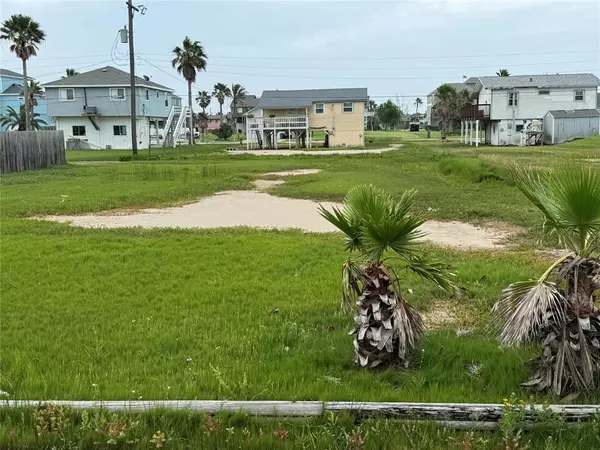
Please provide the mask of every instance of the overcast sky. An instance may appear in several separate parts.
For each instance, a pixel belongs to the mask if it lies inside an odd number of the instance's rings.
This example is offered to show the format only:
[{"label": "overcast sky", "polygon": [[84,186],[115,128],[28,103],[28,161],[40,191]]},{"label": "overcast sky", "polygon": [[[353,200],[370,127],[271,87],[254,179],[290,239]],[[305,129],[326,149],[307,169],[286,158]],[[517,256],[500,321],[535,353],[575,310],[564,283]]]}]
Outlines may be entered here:
[{"label": "overcast sky", "polygon": [[[424,97],[443,82],[461,82],[464,76],[491,75],[502,67],[514,74],[529,74],[567,72],[593,72],[600,76],[600,0],[402,0],[379,2],[371,0],[353,1],[179,1],[135,0],[134,4],[148,7],[144,16],[137,14],[134,26],[138,75],[150,75],[153,81],[172,87],[181,95],[186,93],[186,83],[170,67],[170,51],[187,36],[202,42],[208,57],[207,72],[199,74],[194,90],[211,90],[215,82],[240,83],[251,93],[259,95],[265,89],[293,89],[347,87],[365,87],[378,103],[388,98],[411,106],[416,96]],[[67,67],[83,71],[112,64],[128,72],[127,45],[118,43],[114,48],[117,32],[127,21],[125,1],[0,0],[2,21],[15,12],[31,15],[48,34],[37,56],[29,62],[30,75],[44,83],[59,78]],[[1,67],[21,72],[21,62],[2,44]]]}]

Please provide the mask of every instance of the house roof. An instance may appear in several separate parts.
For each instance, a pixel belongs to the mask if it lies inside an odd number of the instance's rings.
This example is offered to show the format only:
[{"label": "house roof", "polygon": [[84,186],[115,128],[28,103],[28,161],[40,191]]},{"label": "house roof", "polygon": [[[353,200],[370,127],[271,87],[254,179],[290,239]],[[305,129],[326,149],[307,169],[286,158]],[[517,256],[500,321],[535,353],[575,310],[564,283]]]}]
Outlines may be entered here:
[{"label": "house roof", "polygon": [[357,101],[368,101],[367,88],[339,88],[337,89],[290,90],[273,90],[263,91],[261,98],[258,101],[258,107],[263,108],[290,108],[307,107],[316,102],[332,102]]},{"label": "house roof", "polygon": [[[468,80],[473,80],[470,78],[463,83],[443,83],[452,87],[458,91],[467,90],[470,92],[473,90],[473,84],[471,81],[470,84],[465,84],[470,81]],[[435,95],[437,92],[438,87],[436,89],[428,94],[429,95]]]},{"label": "house roof", "polygon": [[489,76],[479,77],[479,81],[483,87],[490,89],[510,89],[526,87],[540,88],[583,87],[595,87],[600,86],[600,79],[595,75],[591,73],[583,73],[579,74],[564,74],[542,75],[528,75],[503,77],[497,76]]},{"label": "house roof", "polygon": [[0,68],[0,76],[14,77],[17,78],[23,78],[23,75],[19,73],[6,69]]},{"label": "house roof", "polygon": [[17,95],[21,94],[22,96],[23,90],[22,85],[18,84],[13,84],[10,86],[2,92],[2,94]]},{"label": "house roof", "polygon": [[208,120],[220,120],[220,118],[221,118],[219,114],[209,114],[211,115],[207,115]]},{"label": "house roof", "polygon": [[[60,87],[64,86],[73,87],[114,86],[129,86],[130,82],[130,74],[122,70],[109,66],[63,78],[44,84],[43,87]],[[136,85],[150,87],[157,89],[173,92],[174,90],[170,88],[136,76]]]},{"label": "house roof", "polygon": [[596,109],[583,109],[579,110],[552,110],[547,112],[556,118],[567,118],[590,117],[600,117],[600,110]]},{"label": "house roof", "polygon": [[256,95],[246,95],[240,102],[239,106],[250,108],[256,107],[258,105],[259,99]]}]

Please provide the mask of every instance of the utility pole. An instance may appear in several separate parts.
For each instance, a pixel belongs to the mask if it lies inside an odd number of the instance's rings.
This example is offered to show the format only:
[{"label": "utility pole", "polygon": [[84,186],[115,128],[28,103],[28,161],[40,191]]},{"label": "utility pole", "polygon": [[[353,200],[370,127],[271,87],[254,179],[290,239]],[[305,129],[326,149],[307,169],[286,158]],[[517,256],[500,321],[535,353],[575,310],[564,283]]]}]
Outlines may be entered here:
[{"label": "utility pole", "polygon": [[126,3],[128,8],[128,36],[129,46],[130,68],[130,87],[131,109],[131,132],[132,154],[136,156],[138,152],[137,145],[137,130],[136,123],[137,119],[136,106],[135,63],[134,44],[133,24],[134,10],[139,12],[139,9],[132,4],[132,0],[128,0]]}]

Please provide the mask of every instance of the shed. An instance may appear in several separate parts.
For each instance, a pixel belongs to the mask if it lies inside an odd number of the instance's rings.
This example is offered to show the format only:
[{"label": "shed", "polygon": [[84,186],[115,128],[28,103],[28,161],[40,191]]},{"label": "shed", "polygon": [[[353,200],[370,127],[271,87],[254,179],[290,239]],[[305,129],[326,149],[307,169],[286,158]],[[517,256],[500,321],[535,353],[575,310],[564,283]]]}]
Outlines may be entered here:
[{"label": "shed", "polygon": [[544,117],[544,143],[551,144],[558,144],[576,139],[589,137],[600,134],[600,110],[596,109],[583,109],[579,110],[554,110],[548,111]]}]

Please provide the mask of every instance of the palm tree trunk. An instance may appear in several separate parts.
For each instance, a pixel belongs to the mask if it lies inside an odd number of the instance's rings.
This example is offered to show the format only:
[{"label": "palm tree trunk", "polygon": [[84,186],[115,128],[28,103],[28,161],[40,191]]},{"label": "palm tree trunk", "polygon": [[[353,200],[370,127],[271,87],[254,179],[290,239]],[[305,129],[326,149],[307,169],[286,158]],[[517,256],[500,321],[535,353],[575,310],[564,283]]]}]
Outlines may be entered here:
[{"label": "palm tree trunk", "polygon": [[28,92],[29,87],[28,85],[27,68],[26,59],[22,59],[23,67],[23,74],[24,84],[23,84],[25,111],[25,130],[29,132],[31,128],[30,115],[30,104]]},{"label": "palm tree trunk", "polygon": [[219,102],[220,110],[220,121],[222,125],[223,123],[223,109],[222,111],[223,103],[221,102]]},{"label": "palm tree trunk", "polygon": [[189,138],[189,142],[190,146],[194,145],[193,121],[192,97],[192,84],[191,80],[188,80],[188,97],[189,113],[190,113],[189,120],[189,131],[190,135]]}]

